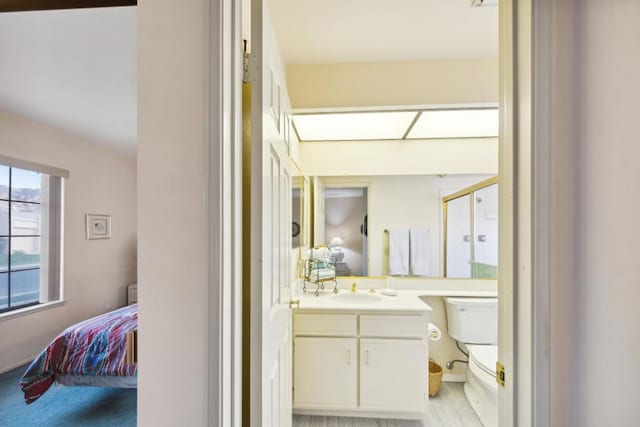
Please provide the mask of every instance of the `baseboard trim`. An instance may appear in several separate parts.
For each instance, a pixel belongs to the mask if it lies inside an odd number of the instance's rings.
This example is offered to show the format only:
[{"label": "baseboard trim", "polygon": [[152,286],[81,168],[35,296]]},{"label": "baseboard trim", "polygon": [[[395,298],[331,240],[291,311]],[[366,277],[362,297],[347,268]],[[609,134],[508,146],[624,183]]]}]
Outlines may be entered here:
[{"label": "baseboard trim", "polygon": [[2,368],[0,368],[0,374],[3,374],[14,369],[18,367],[26,364],[34,360],[34,357],[31,357],[24,360],[10,365]]},{"label": "baseboard trim", "polygon": [[466,375],[462,375],[458,374],[459,375],[453,374],[444,374],[442,380],[444,382],[465,382],[466,380]]}]

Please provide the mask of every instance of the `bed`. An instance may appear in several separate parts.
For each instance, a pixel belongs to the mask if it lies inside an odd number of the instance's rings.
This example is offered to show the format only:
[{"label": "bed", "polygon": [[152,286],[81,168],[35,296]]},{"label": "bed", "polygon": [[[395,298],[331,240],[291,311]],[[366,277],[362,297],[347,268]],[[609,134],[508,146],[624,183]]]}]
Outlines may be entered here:
[{"label": "bed", "polygon": [[34,402],[48,390],[54,382],[69,386],[137,387],[137,303],[81,322],[68,328],[55,338],[29,366],[20,381],[20,387],[24,393],[25,402],[29,404]]}]

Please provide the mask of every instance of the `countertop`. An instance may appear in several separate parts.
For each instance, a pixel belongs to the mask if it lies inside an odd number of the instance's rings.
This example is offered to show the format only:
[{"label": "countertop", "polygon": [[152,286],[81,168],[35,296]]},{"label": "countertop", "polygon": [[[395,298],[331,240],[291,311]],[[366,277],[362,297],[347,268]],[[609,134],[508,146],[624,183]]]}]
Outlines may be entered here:
[{"label": "countertop", "polygon": [[[426,290],[397,290],[397,296],[387,296],[378,291],[374,294],[380,298],[378,301],[368,302],[361,302],[344,300],[340,301],[333,297],[339,295],[347,296],[351,294],[350,290],[341,289],[337,295],[330,291],[325,291],[316,297],[313,291],[308,291],[299,295],[300,301],[299,310],[324,310],[339,311],[343,310],[354,311],[402,311],[425,312],[432,310],[424,298],[428,297],[439,296],[480,297],[497,297],[496,292],[490,291],[458,291]],[[356,294],[362,294],[369,295],[369,292],[365,290],[358,290]]]}]

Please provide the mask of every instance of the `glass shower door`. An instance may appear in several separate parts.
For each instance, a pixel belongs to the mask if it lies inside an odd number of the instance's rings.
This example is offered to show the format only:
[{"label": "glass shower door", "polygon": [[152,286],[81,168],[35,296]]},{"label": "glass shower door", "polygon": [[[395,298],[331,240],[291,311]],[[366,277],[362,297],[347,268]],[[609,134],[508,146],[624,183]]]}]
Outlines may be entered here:
[{"label": "glass shower door", "polygon": [[471,210],[470,195],[466,195],[446,202],[446,210],[445,214],[446,222],[445,252],[446,256],[445,271],[445,276],[455,278],[471,278],[471,245],[472,241]]}]

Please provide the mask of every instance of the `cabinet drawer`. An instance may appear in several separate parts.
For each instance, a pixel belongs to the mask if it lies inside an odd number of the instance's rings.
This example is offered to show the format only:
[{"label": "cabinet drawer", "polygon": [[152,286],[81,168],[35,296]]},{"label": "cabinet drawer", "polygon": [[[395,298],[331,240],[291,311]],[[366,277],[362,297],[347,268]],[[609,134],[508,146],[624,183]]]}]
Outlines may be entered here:
[{"label": "cabinet drawer", "polygon": [[425,316],[415,315],[360,315],[360,336],[365,337],[382,337],[405,338],[425,338],[427,334],[428,324]]},{"label": "cabinet drawer", "polygon": [[357,332],[357,316],[354,314],[307,314],[301,313],[294,315],[294,335],[300,335],[323,336],[356,336]]}]

